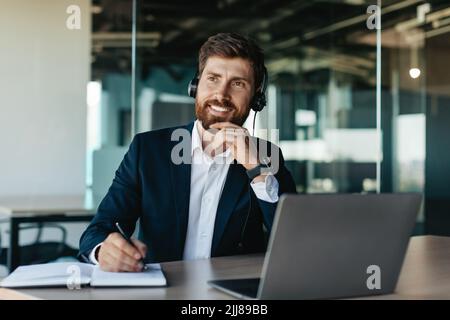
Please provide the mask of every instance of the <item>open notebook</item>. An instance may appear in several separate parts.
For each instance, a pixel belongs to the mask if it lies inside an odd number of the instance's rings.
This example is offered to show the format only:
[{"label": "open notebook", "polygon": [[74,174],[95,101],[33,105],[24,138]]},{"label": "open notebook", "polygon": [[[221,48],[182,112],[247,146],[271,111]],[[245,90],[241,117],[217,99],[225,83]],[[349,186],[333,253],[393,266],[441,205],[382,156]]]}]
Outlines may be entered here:
[{"label": "open notebook", "polygon": [[68,287],[77,284],[82,285],[89,285],[95,287],[106,287],[110,286],[119,287],[134,287],[167,286],[166,279],[161,269],[160,264],[147,264],[147,270],[140,272],[128,272],[124,273],[108,272],[102,271],[99,266],[83,263],[63,262],[65,263],[53,263],[24,266],[19,267],[0,283],[1,287],[15,288],[22,287],[51,287],[60,286]]}]

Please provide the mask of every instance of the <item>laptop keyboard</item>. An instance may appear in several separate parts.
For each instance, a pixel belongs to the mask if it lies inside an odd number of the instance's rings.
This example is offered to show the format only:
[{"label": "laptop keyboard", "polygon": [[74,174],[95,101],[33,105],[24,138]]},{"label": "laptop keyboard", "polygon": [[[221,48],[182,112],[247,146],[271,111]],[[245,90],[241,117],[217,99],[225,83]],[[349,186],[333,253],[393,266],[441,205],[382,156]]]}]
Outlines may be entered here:
[{"label": "laptop keyboard", "polygon": [[251,298],[256,298],[257,296],[260,280],[260,278],[249,278],[247,279],[240,279],[218,280],[210,281],[210,283],[222,288],[225,290],[235,292]]}]

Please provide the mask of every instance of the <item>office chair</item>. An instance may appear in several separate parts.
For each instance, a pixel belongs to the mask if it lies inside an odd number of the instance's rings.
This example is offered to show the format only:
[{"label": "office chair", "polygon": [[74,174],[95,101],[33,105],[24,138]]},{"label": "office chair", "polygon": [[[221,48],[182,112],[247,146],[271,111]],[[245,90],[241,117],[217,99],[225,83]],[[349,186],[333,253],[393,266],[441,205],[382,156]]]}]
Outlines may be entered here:
[{"label": "office chair", "polygon": [[[20,231],[33,229],[37,229],[37,234],[34,243],[27,245],[20,246],[20,265],[25,265],[47,263],[55,260],[61,257],[77,257],[78,250],[66,244],[67,236],[67,230],[62,226],[51,223],[37,223],[32,225],[20,226]],[[61,230],[61,241],[49,241],[43,242],[42,240],[43,228],[51,228]],[[2,248],[1,233],[0,235],[0,264],[6,265],[7,263],[8,252],[9,248]]]}]

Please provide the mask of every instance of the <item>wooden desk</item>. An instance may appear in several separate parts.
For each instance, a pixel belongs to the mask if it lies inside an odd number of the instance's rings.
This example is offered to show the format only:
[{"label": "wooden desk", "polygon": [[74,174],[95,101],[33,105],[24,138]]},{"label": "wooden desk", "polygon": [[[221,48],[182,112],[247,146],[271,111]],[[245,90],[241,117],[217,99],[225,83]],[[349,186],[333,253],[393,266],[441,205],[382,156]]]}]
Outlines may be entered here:
[{"label": "wooden desk", "polygon": [[89,222],[95,213],[97,201],[94,199],[85,195],[73,196],[60,195],[62,196],[42,196],[26,197],[20,196],[0,198],[0,219],[8,220],[10,224],[10,235],[7,267],[12,272],[19,264],[20,259],[19,230],[20,224],[25,223],[65,222]]},{"label": "wooden desk", "polygon": [[[208,286],[207,281],[212,279],[258,277],[261,271],[263,260],[263,255],[250,255],[248,256],[239,256],[215,258],[209,260],[183,261],[163,263],[162,266],[170,286],[166,288],[132,288],[128,289],[96,288],[83,288],[79,290],[69,290],[65,288],[51,289],[34,289],[18,290],[19,293],[25,294],[44,299],[179,299],[233,299],[229,296]],[[397,287],[396,293],[388,295],[366,297],[370,299],[450,299],[450,237],[420,236],[411,238],[410,244]]]}]

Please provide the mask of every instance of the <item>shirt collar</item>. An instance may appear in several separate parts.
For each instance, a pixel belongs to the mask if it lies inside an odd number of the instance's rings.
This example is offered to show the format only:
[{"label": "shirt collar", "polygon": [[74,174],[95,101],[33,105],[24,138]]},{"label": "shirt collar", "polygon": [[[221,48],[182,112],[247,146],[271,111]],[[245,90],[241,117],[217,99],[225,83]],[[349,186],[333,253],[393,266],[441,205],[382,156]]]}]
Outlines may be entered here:
[{"label": "shirt collar", "polygon": [[199,126],[200,124],[198,120],[196,120],[193,127],[192,132],[191,152],[191,156],[195,155],[194,154],[194,151],[197,149],[203,152],[203,150],[200,136],[198,128],[198,124]]}]

